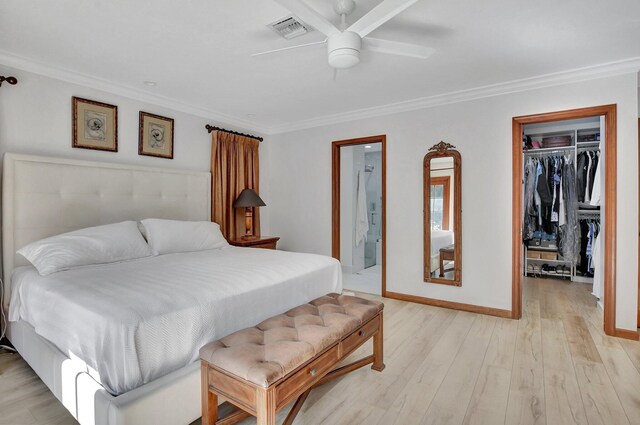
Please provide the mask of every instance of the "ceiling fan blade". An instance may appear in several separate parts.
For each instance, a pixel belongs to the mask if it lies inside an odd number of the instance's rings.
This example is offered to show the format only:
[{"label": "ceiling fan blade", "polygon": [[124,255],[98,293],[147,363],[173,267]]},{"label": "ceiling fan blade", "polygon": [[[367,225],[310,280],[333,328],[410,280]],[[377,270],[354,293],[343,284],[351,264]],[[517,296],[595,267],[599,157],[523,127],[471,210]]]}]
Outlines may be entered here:
[{"label": "ceiling fan blade", "polygon": [[360,35],[363,38],[383,24],[420,0],[383,0],[383,1],[361,18],[349,27],[346,31],[351,31]]},{"label": "ceiling fan blade", "polygon": [[326,43],[326,39],[322,41],[321,41],[292,46],[261,52],[252,54],[252,57],[265,55],[284,51],[302,48],[317,45],[324,44]]},{"label": "ceiling fan blade", "polygon": [[410,57],[422,59],[425,59],[432,55],[435,49],[419,45],[393,41],[367,37],[363,39],[363,45],[365,49],[376,52]]},{"label": "ceiling fan blade", "polygon": [[273,0],[287,9],[303,21],[327,36],[337,33],[339,29],[302,0]]}]

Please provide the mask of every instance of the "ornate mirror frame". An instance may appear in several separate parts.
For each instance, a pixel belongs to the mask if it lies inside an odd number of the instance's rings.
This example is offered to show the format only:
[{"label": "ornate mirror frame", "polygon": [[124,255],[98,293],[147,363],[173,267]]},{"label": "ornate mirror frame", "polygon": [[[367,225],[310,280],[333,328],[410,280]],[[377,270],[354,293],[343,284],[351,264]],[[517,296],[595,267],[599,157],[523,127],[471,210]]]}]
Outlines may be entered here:
[{"label": "ornate mirror frame", "polygon": [[[423,190],[424,208],[423,213],[424,245],[424,258],[423,269],[425,282],[443,284],[455,286],[462,286],[461,271],[462,246],[461,205],[461,154],[456,150],[454,145],[441,141],[430,148],[423,161]],[[454,206],[453,217],[454,239],[454,278],[453,280],[436,277],[431,277],[431,249],[430,245],[431,237],[431,210],[430,206],[431,160],[435,158],[441,158],[443,157],[452,157],[454,164],[454,181],[453,188]]]}]

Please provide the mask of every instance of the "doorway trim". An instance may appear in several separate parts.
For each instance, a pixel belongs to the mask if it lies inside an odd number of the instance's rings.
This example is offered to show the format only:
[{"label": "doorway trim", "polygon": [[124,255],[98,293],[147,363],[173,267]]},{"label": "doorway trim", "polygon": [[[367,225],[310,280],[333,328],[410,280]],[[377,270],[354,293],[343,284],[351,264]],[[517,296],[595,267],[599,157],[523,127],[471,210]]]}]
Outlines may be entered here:
[{"label": "doorway trim", "polygon": [[523,177],[522,163],[523,159],[522,144],[522,133],[524,125],[529,124],[568,120],[600,116],[604,116],[606,129],[605,150],[605,176],[604,209],[605,213],[604,242],[604,330],[607,335],[616,336],[631,339],[638,339],[638,333],[631,331],[616,328],[616,249],[617,207],[616,203],[617,171],[617,108],[615,104],[606,105],[562,111],[514,117],[512,121],[512,227],[512,318],[520,319],[522,315],[522,192],[521,186]]},{"label": "doorway trim", "polygon": [[332,142],[332,257],[340,261],[340,147],[370,144],[375,143],[381,143],[382,161],[382,218],[381,223],[382,245],[382,260],[381,293],[383,297],[386,297],[386,245],[387,241],[386,234],[386,134],[366,137],[342,140]]}]

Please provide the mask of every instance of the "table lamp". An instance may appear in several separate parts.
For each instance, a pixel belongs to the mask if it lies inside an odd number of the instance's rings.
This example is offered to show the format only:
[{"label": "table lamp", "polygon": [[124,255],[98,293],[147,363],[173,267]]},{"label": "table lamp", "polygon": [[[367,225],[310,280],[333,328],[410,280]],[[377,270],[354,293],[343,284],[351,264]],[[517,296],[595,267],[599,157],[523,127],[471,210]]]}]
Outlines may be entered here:
[{"label": "table lamp", "polygon": [[244,189],[237,198],[234,203],[234,208],[245,208],[245,234],[241,239],[254,239],[257,237],[253,235],[252,223],[253,217],[253,207],[267,206],[264,202],[253,189]]}]

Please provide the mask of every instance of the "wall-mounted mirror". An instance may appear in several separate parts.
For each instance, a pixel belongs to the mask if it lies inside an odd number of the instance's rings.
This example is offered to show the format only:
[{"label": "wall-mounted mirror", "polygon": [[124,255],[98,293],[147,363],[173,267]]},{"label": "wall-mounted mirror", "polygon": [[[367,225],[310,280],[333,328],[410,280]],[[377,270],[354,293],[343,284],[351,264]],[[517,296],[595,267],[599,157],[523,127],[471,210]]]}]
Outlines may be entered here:
[{"label": "wall-mounted mirror", "polygon": [[424,159],[424,282],[461,286],[461,240],[461,156],[454,146],[444,142],[440,142],[429,149]]}]

